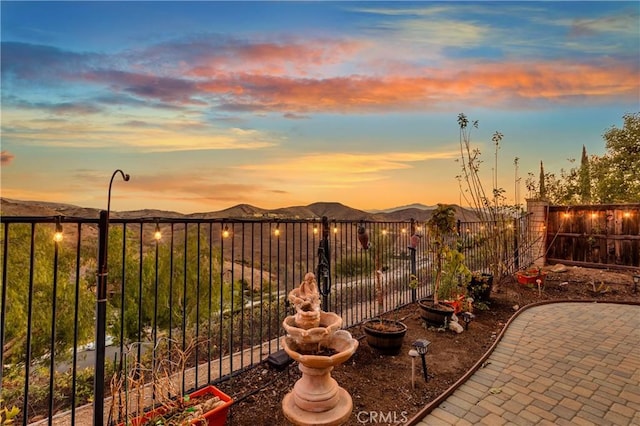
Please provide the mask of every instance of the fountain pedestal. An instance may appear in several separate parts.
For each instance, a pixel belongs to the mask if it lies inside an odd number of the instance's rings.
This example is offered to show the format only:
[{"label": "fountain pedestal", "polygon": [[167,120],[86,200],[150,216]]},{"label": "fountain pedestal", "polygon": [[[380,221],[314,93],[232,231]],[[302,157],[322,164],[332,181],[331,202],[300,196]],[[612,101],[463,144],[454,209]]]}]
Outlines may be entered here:
[{"label": "fountain pedestal", "polygon": [[355,352],[358,346],[358,341],[352,338],[351,333],[340,329],[343,320],[335,313],[319,311],[317,291],[314,274],[308,273],[299,289],[295,289],[290,293],[289,298],[299,314],[302,305],[304,311],[310,310],[319,312],[319,321],[311,325],[298,320],[301,315],[292,315],[285,318],[283,326],[287,334],[282,340],[282,345],[289,356],[298,363],[302,376],[295,384],[292,390],[284,398],[282,404],[284,416],[293,424],[302,426],[311,425],[325,426],[338,425],[345,423],[351,415],[353,404],[351,396],[330,376],[334,367],[347,361]]},{"label": "fountain pedestal", "polygon": [[294,389],[286,395],[283,401],[283,410],[288,420],[297,425],[339,425],[345,423],[351,415],[353,405],[351,397],[347,391],[338,385],[336,381],[329,375],[333,367],[321,369],[308,367],[300,364],[299,368],[303,375],[301,379],[294,385]]}]

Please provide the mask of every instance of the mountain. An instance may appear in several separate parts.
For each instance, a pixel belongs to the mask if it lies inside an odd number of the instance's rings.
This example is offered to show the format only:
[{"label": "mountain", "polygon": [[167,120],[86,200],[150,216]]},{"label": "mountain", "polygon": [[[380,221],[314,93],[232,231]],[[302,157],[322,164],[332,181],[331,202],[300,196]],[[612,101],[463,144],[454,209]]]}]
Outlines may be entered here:
[{"label": "mountain", "polygon": [[413,209],[424,210],[430,211],[436,209],[437,205],[428,206],[420,203],[413,203],[413,204],[378,210],[367,210],[371,213],[377,214],[382,213],[392,213],[397,211]]},{"label": "mountain", "polygon": [[371,213],[349,207],[337,202],[317,202],[307,206],[307,208],[313,212],[317,217],[321,217],[325,216],[332,219],[343,220],[372,220]]},{"label": "mountain", "polygon": [[[121,212],[111,211],[111,217],[127,219],[150,217],[164,218],[217,219],[261,219],[265,218],[284,219],[319,219],[325,216],[330,219],[360,221],[407,221],[411,219],[422,222],[430,218],[434,207],[417,204],[373,212],[356,209],[337,202],[318,202],[305,206],[294,206],[268,210],[247,204],[241,204],[219,211],[183,214],[177,212],[148,209]],[[0,216],[54,216],[61,215],[70,217],[93,218],[98,218],[100,209],[85,208],[67,204],[35,201],[28,201],[0,198]],[[456,218],[465,221],[473,221],[478,219],[473,211],[456,205]]]}]

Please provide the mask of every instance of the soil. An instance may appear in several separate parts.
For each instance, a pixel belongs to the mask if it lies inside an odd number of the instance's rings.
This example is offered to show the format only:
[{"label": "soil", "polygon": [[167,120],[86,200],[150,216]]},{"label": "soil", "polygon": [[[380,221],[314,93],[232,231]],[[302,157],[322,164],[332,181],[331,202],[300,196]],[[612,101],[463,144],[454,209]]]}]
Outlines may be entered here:
[{"label": "soil", "polygon": [[[360,326],[347,330],[361,342],[358,350],[346,363],[333,369],[332,376],[352,397],[354,405],[352,415],[346,424],[350,426],[366,424],[402,424],[443,393],[481,359],[491,346],[509,319],[519,309],[529,304],[547,300],[584,300],[640,302],[640,290],[633,292],[633,272],[591,269],[578,267],[568,267],[566,272],[548,272],[543,288],[521,285],[512,277],[507,277],[492,294],[487,310],[474,309],[475,318],[461,334],[427,327],[423,322],[416,304],[410,304],[384,317],[390,319],[401,319],[408,327],[401,351],[397,356],[381,355],[369,347]],[[288,425],[281,408],[283,398],[291,389],[300,376],[297,364],[293,363],[281,371],[271,368],[265,363],[217,386],[234,399],[227,425]],[[412,358],[408,354],[413,342],[419,339],[430,340],[426,357],[428,383],[424,378],[420,357],[416,358],[416,379],[414,388],[411,381]],[[386,420],[380,421],[380,412]]]}]

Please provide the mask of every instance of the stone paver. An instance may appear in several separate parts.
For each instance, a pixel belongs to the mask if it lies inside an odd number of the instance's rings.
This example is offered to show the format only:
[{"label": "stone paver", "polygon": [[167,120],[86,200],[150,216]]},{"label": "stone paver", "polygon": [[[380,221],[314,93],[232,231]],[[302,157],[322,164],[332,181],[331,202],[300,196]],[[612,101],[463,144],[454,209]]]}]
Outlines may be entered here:
[{"label": "stone paver", "polygon": [[640,425],[638,407],[640,403],[640,306],[605,303],[558,303],[538,306],[524,310],[511,324],[489,358],[486,368],[481,368],[430,413],[412,424],[430,426],[447,420],[452,426],[461,418],[476,424],[496,425],[503,424],[527,425],[562,424],[589,425]]}]

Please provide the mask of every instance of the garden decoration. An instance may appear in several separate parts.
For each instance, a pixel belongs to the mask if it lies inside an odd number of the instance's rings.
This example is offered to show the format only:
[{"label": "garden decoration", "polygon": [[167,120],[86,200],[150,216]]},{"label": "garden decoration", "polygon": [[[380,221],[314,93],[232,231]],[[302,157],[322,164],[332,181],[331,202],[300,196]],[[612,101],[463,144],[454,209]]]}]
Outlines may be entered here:
[{"label": "garden decoration", "polygon": [[348,392],[337,384],[336,380],[331,377],[331,372],[335,366],[340,365],[349,359],[357,349],[359,343],[345,330],[340,330],[343,319],[333,312],[325,312],[320,309],[319,293],[314,273],[307,273],[301,285],[289,292],[288,299],[295,308],[296,313],[285,318],[283,325],[287,335],[282,338],[283,348],[293,360],[298,362],[302,376],[295,384],[292,391],[285,396],[282,403],[284,416],[294,425],[338,425],[347,421],[351,414],[353,406],[352,399]]}]

